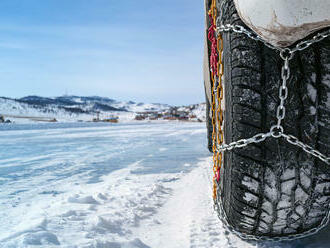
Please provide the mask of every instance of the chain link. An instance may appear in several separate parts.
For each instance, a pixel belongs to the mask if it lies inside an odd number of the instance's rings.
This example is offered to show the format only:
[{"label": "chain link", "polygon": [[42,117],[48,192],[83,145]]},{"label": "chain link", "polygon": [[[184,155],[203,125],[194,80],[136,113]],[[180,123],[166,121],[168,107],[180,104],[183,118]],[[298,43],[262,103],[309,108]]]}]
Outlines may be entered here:
[{"label": "chain link", "polygon": [[305,152],[310,154],[328,164],[330,164],[330,157],[327,157],[323,154],[317,150],[308,145],[307,145],[300,141],[296,137],[292,135],[288,135],[283,133],[281,136],[286,139],[287,142],[291,144],[299,147],[303,149]]},{"label": "chain link", "polygon": [[250,38],[254,40],[259,41],[266,45],[269,48],[281,51],[281,48],[276,47],[266,42],[259,36],[255,33],[253,33],[249,31],[244,27],[240,25],[225,24],[227,25],[220,24],[216,29],[217,33],[228,32],[232,31],[236,33],[242,33],[246,35]]},{"label": "chain link", "polygon": [[279,129],[281,126],[281,121],[285,118],[286,110],[285,106],[284,105],[286,98],[287,100],[288,95],[287,80],[288,80],[290,76],[289,59],[292,57],[286,56],[284,58],[284,64],[283,64],[281,72],[282,84],[279,89],[279,95],[280,103],[278,106],[276,114],[277,118],[277,123],[276,127]]},{"label": "chain link", "polygon": [[252,143],[259,143],[272,136],[270,132],[266,133],[259,133],[252,137],[247,139],[243,139],[233,142],[229,144],[223,144],[219,146],[218,145],[218,150],[223,151],[228,151],[233,149],[238,148],[244,147]]},{"label": "chain link", "polygon": [[330,29],[327,29],[327,30],[317,33],[316,35],[311,38],[311,39],[299,42],[291,51],[293,52],[291,53],[295,53],[295,52],[304,50],[313,44],[321,41],[326,38],[330,36]]},{"label": "chain link", "polygon": [[[213,148],[214,154],[221,154],[221,164],[222,162],[222,152],[244,147],[250,144],[264,142],[268,137],[279,138],[283,138],[289,143],[301,148],[307,153],[319,159],[329,165],[330,163],[330,157],[328,157],[312,147],[302,142],[296,137],[292,135],[285,134],[282,122],[285,118],[286,113],[285,102],[288,96],[288,92],[287,83],[290,77],[290,61],[293,57],[295,52],[305,50],[313,44],[321,41],[330,36],[330,29],[318,33],[310,39],[299,42],[292,48],[281,48],[273,46],[264,40],[258,35],[248,30],[244,27],[240,25],[223,24],[218,24],[215,30],[218,38],[219,36],[220,38],[223,32],[233,32],[246,35],[253,40],[262,42],[265,46],[278,51],[283,63],[281,70],[281,84],[279,88],[279,98],[280,102],[276,112],[277,124],[272,126],[269,132],[257,134],[250,138],[240,140],[226,144],[223,143],[223,132],[221,128],[223,120],[221,109],[221,122],[218,121],[218,130],[216,128],[216,123],[214,119],[215,112],[215,92],[219,92],[215,87],[215,79],[213,82],[212,99],[213,105],[213,114],[212,118],[213,128]],[[315,234],[329,223],[330,217],[330,204],[328,207],[328,211],[326,215],[322,220],[319,226],[302,233],[290,235],[283,237],[271,237],[250,235],[242,233],[236,230],[228,223],[228,219],[224,210],[220,194],[214,193],[214,205],[220,219],[224,224],[226,229],[243,239],[247,239],[257,241],[288,241],[306,237]],[[221,78],[223,74],[222,43],[222,37],[221,39],[221,52],[219,52],[220,59],[218,63],[218,70],[221,65],[221,76],[218,74],[219,85],[221,85],[221,98],[217,97],[217,104],[220,105],[223,97],[223,88],[221,82]],[[214,0],[212,0],[211,8],[211,12],[216,15]],[[214,180],[214,188],[220,189],[219,180]],[[221,136],[220,143],[219,141],[219,134],[217,139],[214,132],[219,131],[220,129]],[[219,157],[214,157],[215,164]],[[213,15],[211,19],[215,22],[215,16]],[[218,174],[220,169],[216,166]],[[219,23],[219,16],[217,22]]]}]

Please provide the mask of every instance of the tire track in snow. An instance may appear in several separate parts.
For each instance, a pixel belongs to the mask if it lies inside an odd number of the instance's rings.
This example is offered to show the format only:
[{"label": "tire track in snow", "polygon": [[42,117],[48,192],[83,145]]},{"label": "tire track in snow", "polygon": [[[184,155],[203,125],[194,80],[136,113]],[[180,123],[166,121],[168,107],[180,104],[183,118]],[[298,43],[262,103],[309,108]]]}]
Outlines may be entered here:
[{"label": "tire track in snow", "polygon": [[189,173],[176,182],[173,183],[172,194],[169,199],[153,218],[142,223],[143,228],[137,230],[138,235],[141,240],[150,247],[161,248],[165,247],[178,248],[199,248],[203,247],[207,248],[246,247],[254,247],[230,234],[227,234],[213,209],[212,190],[211,165],[211,158],[207,158],[198,163],[198,167],[194,169]]}]

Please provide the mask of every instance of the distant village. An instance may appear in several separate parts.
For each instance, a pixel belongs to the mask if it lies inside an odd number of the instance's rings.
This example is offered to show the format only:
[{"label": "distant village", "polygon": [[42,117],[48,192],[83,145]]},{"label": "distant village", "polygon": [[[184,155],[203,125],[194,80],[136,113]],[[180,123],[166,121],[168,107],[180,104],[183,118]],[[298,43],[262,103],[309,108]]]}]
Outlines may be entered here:
[{"label": "distant village", "polygon": [[170,120],[189,121],[195,121],[200,122],[204,121],[200,119],[190,111],[185,110],[181,110],[176,107],[174,107],[170,109],[170,110],[162,112],[153,111],[143,112],[138,112],[136,116],[135,115],[135,120]]},{"label": "distant village", "polygon": [[77,101],[76,97],[67,97],[63,100],[61,97],[55,99],[51,99],[35,96],[31,96],[24,100],[9,99],[0,97],[1,102],[5,106],[0,113],[0,123],[22,123],[26,120],[36,122],[56,122],[65,120],[70,122],[74,121],[81,122],[108,122],[115,123],[123,121],[125,122],[133,120],[138,121],[153,121],[157,120],[182,121],[201,122],[205,121],[206,107],[205,103],[195,104],[184,106],[172,106],[157,104],[146,104],[146,106],[132,102],[124,103],[123,107],[111,106],[113,100],[105,98],[92,97],[82,103],[81,96]]},{"label": "distant village", "polygon": [[[135,116],[134,120],[138,121],[151,120],[149,121],[156,120],[173,120],[184,121],[203,122],[203,120],[199,118],[194,114],[192,113],[193,107],[192,108],[186,107],[172,107],[168,110],[164,111],[149,111],[137,112]],[[96,122],[110,122],[115,123],[119,122],[119,117],[114,115],[110,115],[105,118],[101,118],[100,116],[100,112],[96,112],[96,117],[91,121]]]},{"label": "distant village", "polygon": [[[195,122],[201,122],[205,121],[201,119],[196,116],[196,115],[192,113],[191,109],[187,108],[172,107],[168,110],[160,111],[151,111],[137,112],[135,116],[134,120],[138,121],[142,121],[165,120],[190,121]],[[9,118],[14,118],[29,119],[33,121],[42,122],[57,122],[56,118],[39,117],[25,116],[11,116],[9,115],[5,116],[0,114],[0,123],[13,123]],[[89,121],[94,122],[105,122],[118,123],[120,120],[118,116],[111,114],[102,118],[100,116],[100,112],[96,112],[96,116]]]}]

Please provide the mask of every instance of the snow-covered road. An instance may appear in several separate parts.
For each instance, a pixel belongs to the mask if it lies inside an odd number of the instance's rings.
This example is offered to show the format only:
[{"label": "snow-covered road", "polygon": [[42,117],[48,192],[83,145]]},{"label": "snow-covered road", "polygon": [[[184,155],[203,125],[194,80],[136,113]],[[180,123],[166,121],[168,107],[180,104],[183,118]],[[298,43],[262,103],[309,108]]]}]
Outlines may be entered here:
[{"label": "snow-covered road", "polygon": [[68,247],[135,248],[190,248],[269,247],[319,247],[330,247],[330,241],[327,230],[312,238],[283,244],[268,243],[250,244],[226,232],[213,210],[211,194],[211,160],[206,149],[206,135],[205,124],[190,123],[145,124],[107,125],[84,124],[74,125],[49,124],[40,126],[18,126],[11,131],[5,130],[4,126],[0,127],[0,171],[0,247]]}]

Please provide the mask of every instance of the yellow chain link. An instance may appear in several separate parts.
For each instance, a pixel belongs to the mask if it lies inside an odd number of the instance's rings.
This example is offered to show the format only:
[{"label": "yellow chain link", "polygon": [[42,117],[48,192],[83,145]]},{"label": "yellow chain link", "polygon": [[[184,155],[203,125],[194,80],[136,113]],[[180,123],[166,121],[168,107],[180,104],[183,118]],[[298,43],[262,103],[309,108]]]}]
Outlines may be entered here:
[{"label": "yellow chain link", "polygon": [[[218,33],[217,40],[217,48],[218,58],[217,69],[217,73],[211,71],[212,87],[212,125],[213,129],[212,134],[213,148],[212,146],[213,154],[213,174],[214,172],[213,181],[213,198],[216,199],[217,195],[217,183],[219,176],[220,171],[223,161],[223,152],[217,152],[217,145],[221,145],[224,140],[224,134],[222,129],[223,121],[223,112],[222,107],[223,93],[222,76],[223,78],[224,69],[222,53],[223,51],[223,41],[222,36]],[[214,23],[216,23],[217,15],[216,0],[212,0],[211,6],[209,12],[212,17]]]}]

